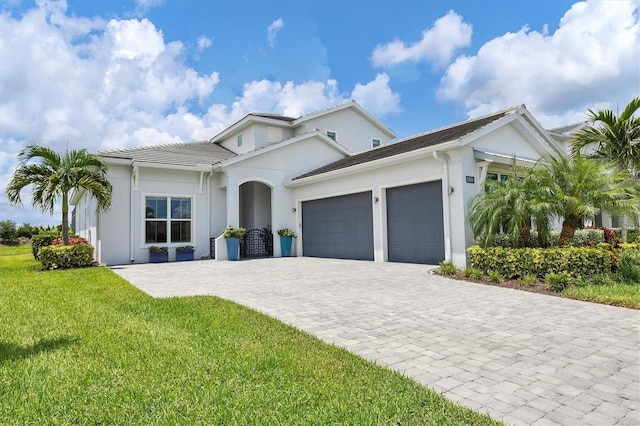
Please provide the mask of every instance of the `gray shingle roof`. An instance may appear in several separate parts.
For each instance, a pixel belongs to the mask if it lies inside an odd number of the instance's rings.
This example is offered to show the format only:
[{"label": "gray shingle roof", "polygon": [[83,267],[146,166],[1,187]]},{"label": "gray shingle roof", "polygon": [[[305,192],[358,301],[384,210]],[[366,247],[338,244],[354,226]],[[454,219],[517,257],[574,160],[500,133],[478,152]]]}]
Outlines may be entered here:
[{"label": "gray shingle roof", "polygon": [[512,108],[494,114],[476,119],[470,120],[457,124],[418,135],[350,156],[324,166],[299,176],[292,179],[295,180],[317,175],[389,157],[455,140],[467,135],[505,116],[516,109]]},{"label": "gray shingle roof", "polygon": [[195,166],[199,164],[214,164],[235,156],[236,154],[217,144],[206,141],[199,141],[197,142],[190,142],[161,145],[101,152],[97,155],[107,158],[129,159],[144,162],[185,166]]}]

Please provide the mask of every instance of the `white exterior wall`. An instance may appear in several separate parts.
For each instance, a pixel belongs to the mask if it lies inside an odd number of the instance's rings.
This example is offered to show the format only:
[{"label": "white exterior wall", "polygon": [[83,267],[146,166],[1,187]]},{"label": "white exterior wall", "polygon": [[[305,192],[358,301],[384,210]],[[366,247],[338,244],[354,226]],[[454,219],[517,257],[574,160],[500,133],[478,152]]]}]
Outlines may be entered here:
[{"label": "white exterior wall", "polygon": [[131,197],[131,167],[110,165],[108,178],[113,187],[111,208],[105,212],[96,217],[98,238],[96,250],[97,254],[97,259],[102,265],[125,264],[130,263],[131,229],[130,225]]},{"label": "white exterior wall", "polygon": [[[344,154],[331,147],[317,137],[313,137],[288,146],[265,153],[257,157],[250,158],[225,167],[225,178],[219,182],[226,190],[226,209],[227,225],[237,227],[241,224],[240,195],[239,186],[248,182],[260,182],[271,188],[271,215],[272,219],[270,223],[275,234],[278,229],[285,228],[296,229],[296,205],[293,200],[291,189],[284,187],[283,183],[289,179],[337,160],[343,158]],[[225,240],[221,239],[221,244],[216,243],[216,259],[222,260],[226,259],[226,249],[222,246]],[[279,243],[274,241],[274,256],[281,256]]]},{"label": "white exterior wall", "polygon": [[302,126],[296,129],[296,134],[301,134],[317,128],[325,135],[327,131],[332,131],[336,133],[336,142],[345,147],[351,152],[358,152],[372,148],[372,138],[380,139],[382,145],[388,143],[392,138],[357,112],[350,108],[348,108],[314,118],[304,122]]}]

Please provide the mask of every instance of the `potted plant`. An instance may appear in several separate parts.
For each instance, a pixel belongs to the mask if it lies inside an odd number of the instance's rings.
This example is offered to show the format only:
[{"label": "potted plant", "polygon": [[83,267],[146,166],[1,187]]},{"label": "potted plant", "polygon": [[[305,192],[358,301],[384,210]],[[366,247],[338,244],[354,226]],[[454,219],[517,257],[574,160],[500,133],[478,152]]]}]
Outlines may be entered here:
[{"label": "potted plant", "polygon": [[280,237],[281,252],[283,257],[287,257],[291,256],[292,239],[296,237],[294,231],[288,228],[278,229],[277,233]]},{"label": "potted plant", "polygon": [[190,245],[186,245],[184,246],[180,246],[176,248],[176,261],[190,261],[194,259],[194,247]]},{"label": "potted plant", "polygon": [[239,254],[239,245],[240,241],[244,236],[246,229],[241,227],[235,228],[228,226],[224,228],[223,236],[227,241],[228,260],[234,261],[238,260]]},{"label": "potted plant", "polygon": [[168,248],[163,246],[149,246],[149,263],[161,263],[168,262]]}]

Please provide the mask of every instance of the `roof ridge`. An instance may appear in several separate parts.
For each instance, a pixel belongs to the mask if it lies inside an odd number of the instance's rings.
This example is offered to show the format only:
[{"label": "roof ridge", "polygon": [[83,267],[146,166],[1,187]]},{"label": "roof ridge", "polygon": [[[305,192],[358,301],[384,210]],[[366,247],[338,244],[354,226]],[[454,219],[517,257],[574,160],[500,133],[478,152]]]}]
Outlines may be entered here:
[{"label": "roof ridge", "polygon": [[526,108],[525,104],[520,104],[522,105],[510,107],[496,112],[494,112],[477,117],[454,123],[430,130],[420,133],[408,136],[391,142],[392,143],[397,143],[402,142],[416,138],[439,132],[445,130],[453,128],[477,121],[483,120],[493,116],[504,115],[509,112],[514,112],[521,108]]}]

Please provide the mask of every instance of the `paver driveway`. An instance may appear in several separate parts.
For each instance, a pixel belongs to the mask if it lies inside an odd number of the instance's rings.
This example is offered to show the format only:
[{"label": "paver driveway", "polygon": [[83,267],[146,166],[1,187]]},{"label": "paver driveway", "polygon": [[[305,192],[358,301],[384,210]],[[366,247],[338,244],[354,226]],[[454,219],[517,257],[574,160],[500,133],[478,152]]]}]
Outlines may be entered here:
[{"label": "paver driveway", "polygon": [[276,258],[234,262],[203,261],[114,267],[114,271],[152,296],[216,295],[261,311],[369,359],[399,371],[440,392],[450,399],[511,424],[578,424],[583,425],[640,424],[640,311],[631,310],[446,279],[428,274],[429,267],[418,265],[306,258]]}]

